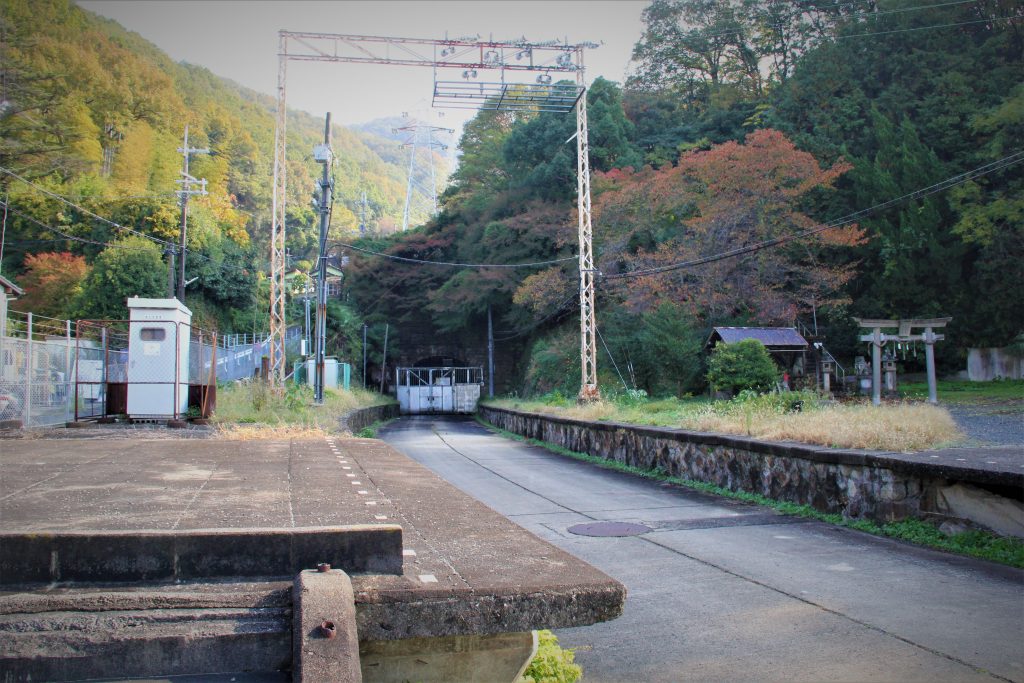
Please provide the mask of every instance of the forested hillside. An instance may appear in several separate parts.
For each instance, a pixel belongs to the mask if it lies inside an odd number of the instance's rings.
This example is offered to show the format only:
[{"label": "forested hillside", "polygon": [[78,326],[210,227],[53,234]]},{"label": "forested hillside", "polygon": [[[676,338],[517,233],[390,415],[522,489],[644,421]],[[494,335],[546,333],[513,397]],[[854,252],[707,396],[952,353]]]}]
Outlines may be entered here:
[{"label": "forested hillside", "polygon": [[[656,0],[642,11],[647,30],[634,48],[635,71],[623,86],[597,78],[588,91],[594,195],[595,251],[599,265],[597,317],[602,340],[599,362],[604,386],[621,385],[609,359],[614,356],[626,383],[660,395],[701,389],[701,346],[712,324],[818,324],[831,348],[848,362],[858,353],[852,317],[954,316],[939,362],[955,371],[966,346],[1005,345],[1024,330],[1024,164],[1017,163],[1024,148],[1024,6],[1007,0],[929,4],[916,0],[774,3],[751,0]],[[575,146],[564,144],[574,131],[573,116],[481,113],[464,130],[461,160],[437,222],[394,241],[365,242],[364,247],[414,259],[505,264],[555,260],[575,253]],[[577,271],[573,261],[526,269],[460,269],[357,257],[353,277],[354,296],[370,315],[477,339],[490,305],[495,313],[498,345],[522,358],[516,391],[577,390],[579,383]],[[988,164],[993,171],[963,182],[955,177]],[[837,227],[791,239],[833,220]],[[873,207],[903,197],[882,210]]]},{"label": "forested hillside", "polygon": [[[64,0],[0,0],[0,67],[4,73],[0,117],[0,166],[11,172],[0,176],[0,198],[9,198],[2,272],[26,287],[30,293],[15,306],[53,317],[123,317],[126,294],[165,295],[167,281],[161,246],[147,237],[176,241],[181,213],[174,193],[182,164],[182,136],[187,123],[192,147],[209,147],[210,155],[193,155],[190,174],[207,179],[209,196],[193,198],[189,210],[187,278],[199,277],[185,295],[199,322],[226,331],[266,331],[268,238],[270,229],[275,101],[192,65],[175,63],[145,39]],[[396,140],[335,125],[332,138],[336,157],[332,234],[339,237],[357,232],[362,192],[367,194],[367,225],[372,232],[401,226],[406,187],[407,155]],[[320,167],[311,159],[311,148],[322,140],[323,121],[293,110],[288,122],[288,245],[293,267],[308,267],[315,254],[316,221],[310,202]],[[47,191],[70,199],[78,208],[47,195]]]},{"label": "forested hillside", "polygon": [[[721,324],[816,324],[844,363],[861,353],[852,317],[954,316],[939,350],[941,367],[953,371],[968,346],[1005,345],[1024,331],[1024,162],[1024,6],[1012,0],[878,0],[771,2],[760,0],[657,0],[637,8],[646,24],[625,84],[594,77],[588,90],[602,384],[636,386],[657,395],[702,389],[701,346],[711,326]],[[167,279],[160,247],[147,238],[174,239],[180,218],[174,193],[183,125],[190,125],[191,144],[213,152],[193,159],[192,174],[209,180],[210,196],[192,201],[191,210],[188,303],[203,321],[226,331],[265,330],[274,102],[194,66],[176,64],[142,38],[61,0],[0,0],[3,83],[0,152],[1,190],[9,199],[3,270],[30,291],[18,304],[53,316],[119,316],[125,293],[164,293]],[[391,324],[391,349],[414,327],[478,344],[491,308],[500,353],[517,360],[515,391],[577,390],[579,378],[576,247],[574,115],[486,112],[467,123],[460,142],[460,160],[435,221],[405,235],[369,235],[358,246],[410,259],[481,264],[541,263],[527,268],[462,268],[397,261],[351,252],[346,307],[334,306],[329,316],[338,354],[353,351],[363,321]],[[400,225],[408,157],[386,119],[354,130],[335,129],[337,197],[333,213],[333,235],[355,239],[361,193],[367,191],[371,227]],[[293,111],[289,120],[288,244],[295,266],[307,266],[314,248],[313,189],[318,168],[308,153],[322,135],[322,121]],[[45,191],[68,197],[76,206],[60,202]]]}]

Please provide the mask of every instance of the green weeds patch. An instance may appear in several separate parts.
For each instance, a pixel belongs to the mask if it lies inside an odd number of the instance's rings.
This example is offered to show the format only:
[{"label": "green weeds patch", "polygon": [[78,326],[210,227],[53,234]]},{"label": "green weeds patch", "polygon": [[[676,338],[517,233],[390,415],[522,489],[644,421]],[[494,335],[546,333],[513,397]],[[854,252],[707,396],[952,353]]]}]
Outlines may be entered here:
[{"label": "green weeds patch", "polygon": [[582,668],[574,662],[574,652],[570,649],[563,649],[558,643],[557,637],[549,630],[538,631],[538,652],[531,661],[519,683],[574,683],[582,677]]},{"label": "green weeds patch", "polygon": [[[1024,402],[1024,380],[996,380],[985,382],[976,382],[960,380],[940,380],[937,384],[937,394],[940,401],[961,405],[998,403],[1020,401]],[[926,400],[928,395],[927,384],[922,382],[900,384],[899,390],[903,397],[915,400]]]}]

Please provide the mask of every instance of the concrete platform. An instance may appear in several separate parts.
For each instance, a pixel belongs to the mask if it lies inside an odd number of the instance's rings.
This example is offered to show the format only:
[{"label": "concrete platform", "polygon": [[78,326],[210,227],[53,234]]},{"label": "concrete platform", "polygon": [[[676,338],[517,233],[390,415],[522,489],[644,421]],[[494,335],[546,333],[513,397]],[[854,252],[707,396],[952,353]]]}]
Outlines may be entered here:
[{"label": "concrete platform", "polygon": [[[401,525],[403,532],[404,567],[401,575],[353,574],[360,640],[393,640],[416,637],[478,635],[590,624],[618,617],[624,607],[625,589],[619,582],[519,527],[378,440],[350,439],[280,442],[177,439],[93,439],[15,440],[0,443],[0,514],[5,532],[40,533],[57,531],[293,528],[350,525]],[[118,603],[123,610],[170,601],[184,609],[228,608],[242,599],[231,587],[93,587],[84,591],[57,583],[32,590],[0,592],[0,615],[49,612],[86,605],[91,594],[98,610]]]}]

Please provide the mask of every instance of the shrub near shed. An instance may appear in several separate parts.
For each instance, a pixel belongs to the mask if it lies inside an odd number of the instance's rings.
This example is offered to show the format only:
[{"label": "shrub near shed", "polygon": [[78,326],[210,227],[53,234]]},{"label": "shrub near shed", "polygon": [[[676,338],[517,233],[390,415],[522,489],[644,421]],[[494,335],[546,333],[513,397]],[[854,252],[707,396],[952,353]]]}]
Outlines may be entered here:
[{"label": "shrub near shed", "polygon": [[766,348],[761,342],[755,339],[746,339],[732,343],[719,343],[714,349],[709,360],[707,378],[713,390],[720,391],[728,391],[734,394],[744,390],[764,392],[774,387],[778,379],[779,371]]}]

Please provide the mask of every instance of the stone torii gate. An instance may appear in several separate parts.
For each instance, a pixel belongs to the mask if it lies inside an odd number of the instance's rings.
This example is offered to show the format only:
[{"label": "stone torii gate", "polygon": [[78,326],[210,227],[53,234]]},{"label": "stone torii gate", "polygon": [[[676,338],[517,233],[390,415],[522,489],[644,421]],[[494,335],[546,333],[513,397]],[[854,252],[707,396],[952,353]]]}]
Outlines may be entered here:
[{"label": "stone torii gate", "polygon": [[[936,374],[935,368],[934,343],[944,339],[944,335],[934,333],[934,328],[944,328],[952,317],[923,319],[868,319],[854,318],[860,327],[872,329],[871,334],[861,335],[858,339],[872,344],[872,401],[875,406],[880,405],[881,393],[881,349],[888,342],[905,342],[924,341],[928,387],[928,403],[937,404]],[[882,329],[898,329],[896,334],[883,333]],[[913,334],[913,328],[924,328],[923,333]]]}]

